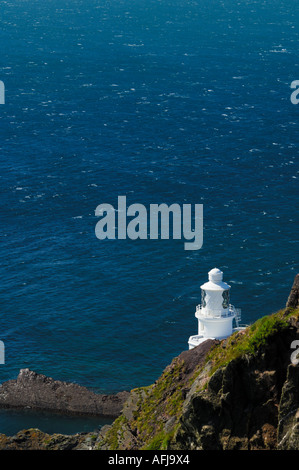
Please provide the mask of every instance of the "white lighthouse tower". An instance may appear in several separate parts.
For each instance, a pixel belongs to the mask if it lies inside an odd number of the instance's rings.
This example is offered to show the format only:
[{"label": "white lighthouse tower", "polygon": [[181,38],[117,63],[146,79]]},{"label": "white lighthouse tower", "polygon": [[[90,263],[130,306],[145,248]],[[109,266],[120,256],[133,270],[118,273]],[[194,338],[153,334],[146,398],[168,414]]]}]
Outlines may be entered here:
[{"label": "white lighthouse tower", "polygon": [[[230,304],[230,290],[231,286],[223,282],[223,272],[217,268],[213,268],[208,274],[210,280],[201,286],[201,293],[202,303],[196,307],[195,315],[198,320],[198,334],[189,338],[189,349],[191,349],[208,339],[224,339],[231,335],[234,331],[239,329],[239,323],[241,316],[241,311]],[[237,326],[234,328],[233,323]]]}]

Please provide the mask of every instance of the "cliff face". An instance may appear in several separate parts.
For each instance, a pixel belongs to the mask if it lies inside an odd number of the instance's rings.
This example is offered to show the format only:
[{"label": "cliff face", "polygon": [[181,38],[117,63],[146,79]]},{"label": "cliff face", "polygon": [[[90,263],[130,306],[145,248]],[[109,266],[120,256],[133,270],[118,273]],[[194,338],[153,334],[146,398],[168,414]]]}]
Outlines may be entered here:
[{"label": "cliff face", "polygon": [[299,311],[290,312],[284,310],[269,317],[265,317],[244,331],[234,335],[227,340],[219,343],[208,341],[194,349],[183,353],[167,368],[157,382],[148,388],[133,390],[129,399],[125,404],[122,415],[106,430],[99,444],[100,449],[191,449],[202,450],[247,449],[251,450],[299,448],[297,436],[299,429],[299,366],[293,365],[290,360],[292,342],[299,337]]},{"label": "cliff face", "polygon": [[110,427],[105,429],[98,444],[99,449],[186,449],[205,450],[244,449],[248,450],[271,449],[299,449],[299,365],[293,364],[290,357],[294,350],[294,341],[299,340],[299,277],[297,275],[285,309],[269,316],[263,317],[245,330],[236,333],[223,342],[208,341],[190,351],[186,351],[176,358],[157,381],[149,387],[133,390],[124,407],[122,415]]},{"label": "cliff face", "polygon": [[0,449],[15,448],[62,449],[94,449],[129,450],[134,449],[211,450],[222,450],[299,449],[299,367],[296,360],[296,347],[299,353],[299,276],[297,276],[285,309],[260,319],[252,325],[223,341],[208,340],[199,346],[176,357],[154,384],[131,391],[120,415],[111,426],[106,426],[99,432],[73,436],[49,436],[37,430],[24,431],[11,438],[0,435]]},{"label": "cliff face", "polygon": [[288,308],[299,308],[299,274],[297,274],[294,281],[288,300],[286,306]]}]

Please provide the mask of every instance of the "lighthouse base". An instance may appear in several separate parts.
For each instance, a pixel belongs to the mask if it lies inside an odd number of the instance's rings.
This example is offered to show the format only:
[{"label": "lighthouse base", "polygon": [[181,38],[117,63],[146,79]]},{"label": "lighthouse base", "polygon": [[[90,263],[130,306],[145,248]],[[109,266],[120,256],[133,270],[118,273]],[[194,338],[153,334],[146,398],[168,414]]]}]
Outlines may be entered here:
[{"label": "lighthouse base", "polygon": [[230,336],[231,336],[232,333],[245,329],[245,327],[236,327],[238,328],[233,328],[231,334],[221,337],[209,337],[201,335],[196,335],[190,336],[188,341],[189,349],[189,350],[194,348],[195,347],[208,340],[221,340],[225,339]]}]

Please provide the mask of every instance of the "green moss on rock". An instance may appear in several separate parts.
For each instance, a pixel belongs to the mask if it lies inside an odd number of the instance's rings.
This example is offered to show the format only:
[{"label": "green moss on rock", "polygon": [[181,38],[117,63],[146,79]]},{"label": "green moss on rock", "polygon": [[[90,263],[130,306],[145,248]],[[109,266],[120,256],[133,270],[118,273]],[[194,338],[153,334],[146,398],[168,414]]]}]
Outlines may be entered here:
[{"label": "green moss on rock", "polygon": [[270,338],[286,329],[290,328],[290,317],[298,318],[299,312],[294,310],[288,312],[284,309],[271,315],[265,316],[259,319],[250,326],[243,330],[236,332],[227,339],[214,347],[206,359],[214,362],[211,371],[211,375],[219,368],[226,365],[231,361],[246,355],[254,355],[258,353],[261,353],[268,343]]}]

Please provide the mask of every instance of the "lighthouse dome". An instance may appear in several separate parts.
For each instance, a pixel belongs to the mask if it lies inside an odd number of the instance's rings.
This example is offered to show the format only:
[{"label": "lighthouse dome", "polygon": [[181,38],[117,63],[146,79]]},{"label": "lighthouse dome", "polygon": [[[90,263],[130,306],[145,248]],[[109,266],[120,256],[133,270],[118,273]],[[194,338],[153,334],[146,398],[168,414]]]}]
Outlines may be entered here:
[{"label": "lighthouse dome", "polygon": [[217,268],[211,269],[208,274],[208,282],[201,286],[201,289],[209,291],[209,290],[216,291],[226,290],[230,289],[230,285],[226,284],[228,283],[223,282],[223,273],[220,269]]},{"label": "lighthouse dome", "polygon": [[218,282],[222,281],[223,277],[223,273],[220,269],[216,268],[215,268],[211,270],[210,270],[208,274],[209,280],[213,282]]}]

